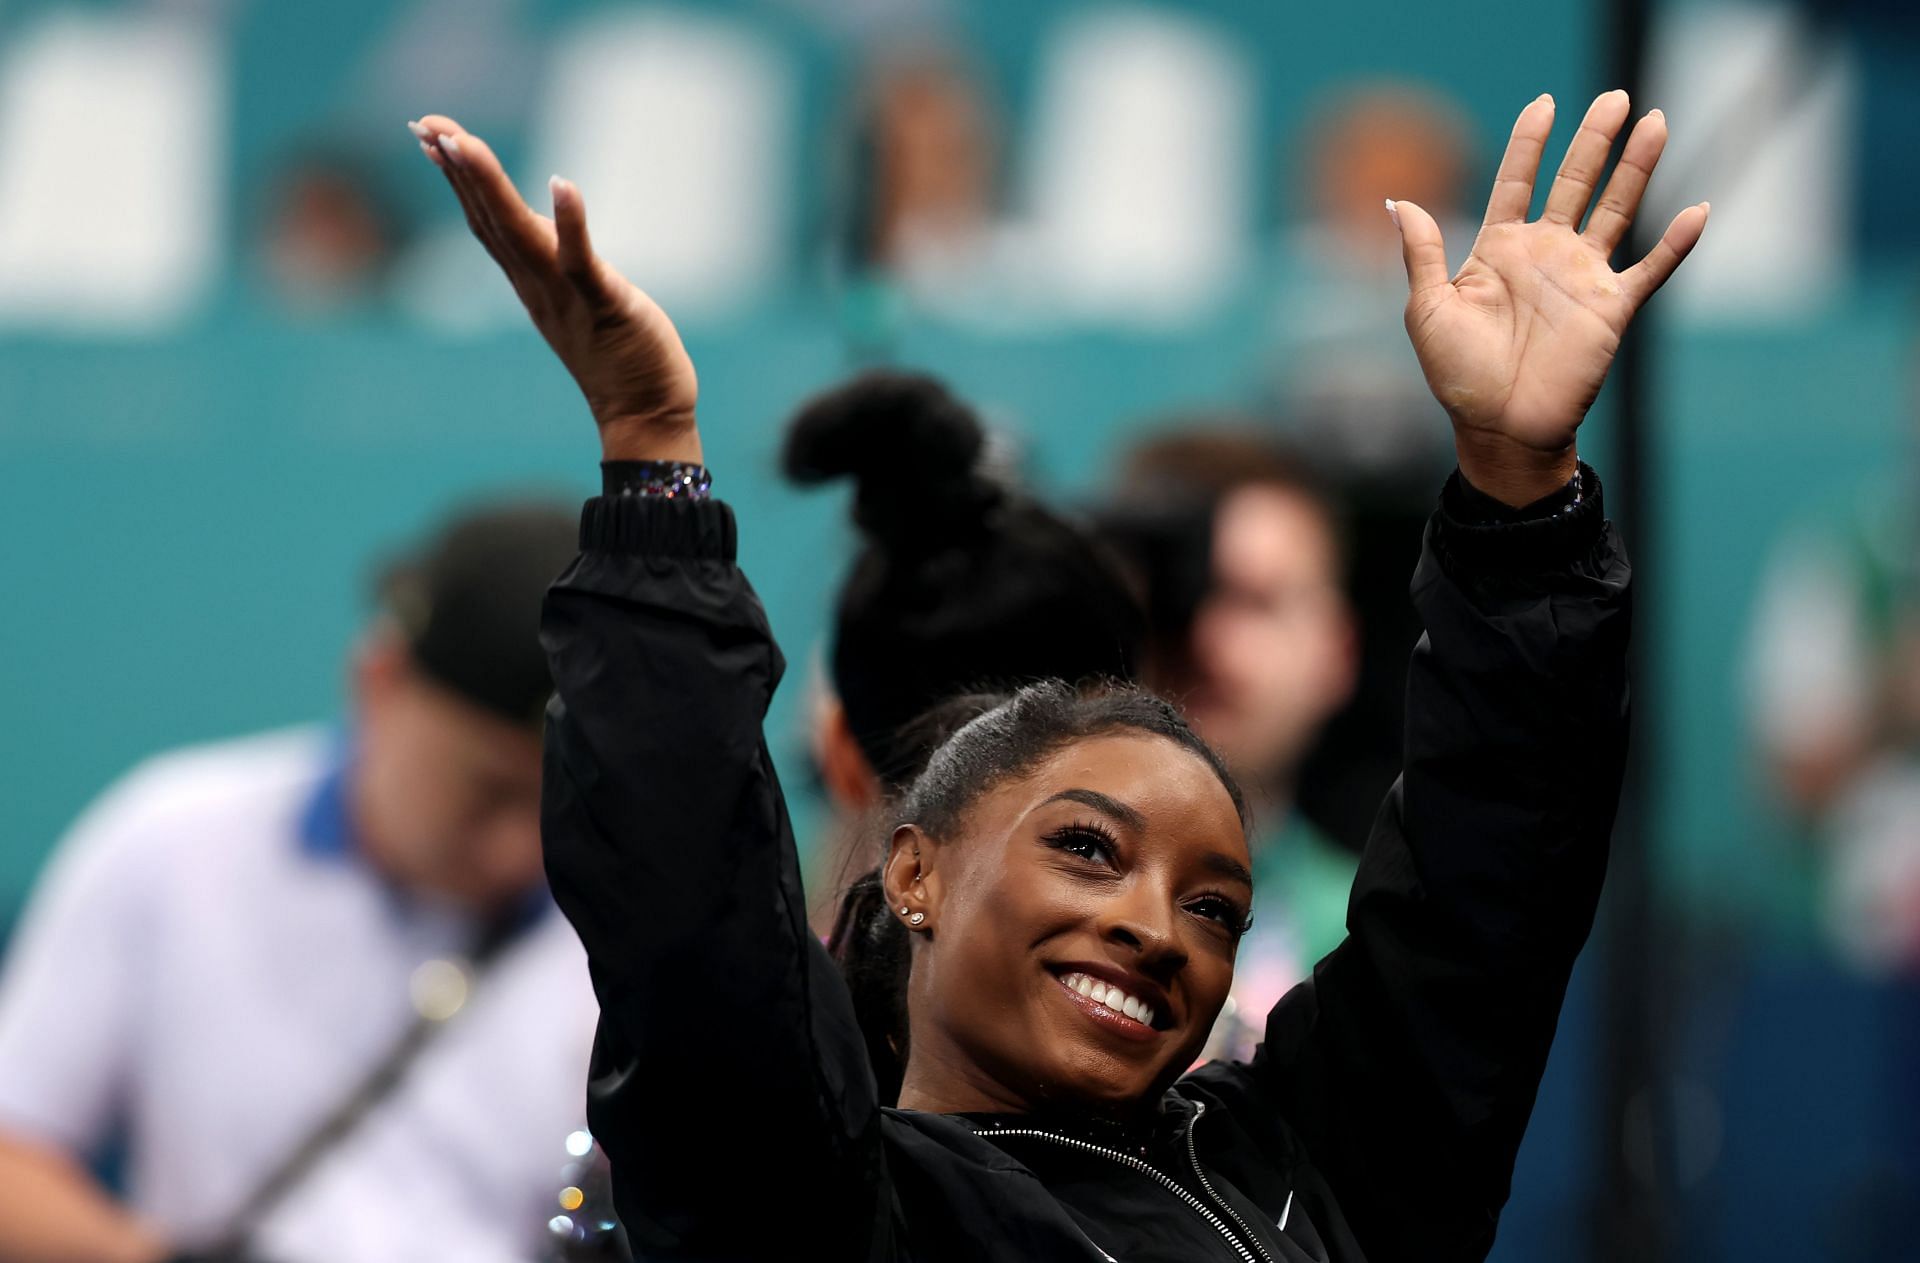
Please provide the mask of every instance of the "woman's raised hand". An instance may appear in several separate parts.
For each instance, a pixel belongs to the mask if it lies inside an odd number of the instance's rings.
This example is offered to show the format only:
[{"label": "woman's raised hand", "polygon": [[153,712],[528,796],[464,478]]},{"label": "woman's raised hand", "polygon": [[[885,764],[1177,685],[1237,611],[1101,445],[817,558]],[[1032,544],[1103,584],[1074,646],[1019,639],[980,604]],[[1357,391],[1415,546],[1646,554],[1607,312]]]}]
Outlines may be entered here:
[{"label": "woman's raised hand", "polygon": [[1473,485],[1513,505],[1528,503],[1563,486],[1576,469],[1575,432],[1599,391],[1625,330],[1640,306],[1667,280],[1701,236],[1708,214],[1705,202],[1680,211],[1647,257],[1616,273],[1609,259],[1626,235],[1668,136],[1662,113],[1650,112],[1632,129],[1614,173],[1582,232],[1580,222],[1630,107],[1627,93],[1614,90],[1595,99],[1565,155],[1540,220],[1527,222],[1535,178],[1555,114],[1552,98],[1542,95],[1520,113],[1494,184],[1483,224],[1466,264],[1450,278],[1439,225],[1427,211],[1408,201],[1388,203],[1401,231],[1409,284],[1405,323],[1429,386],[1453,420],[1461,469]]},{"label": "woman's raised hand", "polygon": [[536,326],[583,391],[600,430],[604,455],[609,459],[702,460],[695,415],[698,386],[694,367],[667,315],[649,297],[593,252],[579,189],[556,175],[550,185],[554,213],[551,219],[528,208],[488,145],[445,116],[431,115],[409,125],[427,157],[443,172],[461,202],[470,229],[504,272]]}]

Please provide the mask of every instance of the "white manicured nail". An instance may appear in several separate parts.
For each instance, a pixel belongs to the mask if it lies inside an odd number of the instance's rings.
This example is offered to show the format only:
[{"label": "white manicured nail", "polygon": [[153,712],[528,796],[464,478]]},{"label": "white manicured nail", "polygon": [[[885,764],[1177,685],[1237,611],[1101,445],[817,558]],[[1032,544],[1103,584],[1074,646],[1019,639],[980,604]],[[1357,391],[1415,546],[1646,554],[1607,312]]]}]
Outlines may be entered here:
[{"label": "white manicured nail", "polygon": [[421,121],[411,120],[407,124],[408,128],[416,138],[424,143],[431,139],[431,132]]},{"label": "white manicured nail", "polygon": [[1388,198],[1385,202],[1385,208],[1397,232],[1401,229],[1401,222],[1397,206],[1394,200]]},{"label": "white manicured nail", "polygon": [[465,157],[461,150],[458,138],[450,134],[439,136],[438,143],[443,153],[454,162],[461,165],[465,165]]}]

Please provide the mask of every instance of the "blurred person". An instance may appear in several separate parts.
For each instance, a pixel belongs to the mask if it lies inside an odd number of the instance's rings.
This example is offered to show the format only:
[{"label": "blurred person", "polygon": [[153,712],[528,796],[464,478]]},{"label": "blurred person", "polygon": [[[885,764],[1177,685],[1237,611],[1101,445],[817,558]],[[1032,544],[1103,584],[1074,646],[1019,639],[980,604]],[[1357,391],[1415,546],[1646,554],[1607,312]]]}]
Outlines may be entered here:
[{"label": "blurred person", "polygon": [[[352,717],[344,732],[298,729],[166,754],[132,772],[88,810],[59,848],[24,919],[0,980],[0,1257],[12,1263],[144,1263],[170,1256],[314,1263],[531,1260],[551,1207],[563,1136],[579,1123],[594,1007],[580,946],[544,889],[538,831],[541,714],[551,686],[536,636],[541,595],[575,550],[573,516],[540,504],[499,503],[459,516],[382,575],[378,613],[358,643],[351,666]],[[123,1154],[124,1205],[88,1172],[103,1149]]]},{"label": "blurred person", "polygon": [[[1165,702],[1135,689],[1030,685],[956,728],[900,803],[862,931],[909,945],[886,1044],[904,1066],[899,1108],[880,1105],[852,992],[862,972],[831,961],[806,926],[794,841],[762,726],[785,664],[736,557],[739,526],[705,468],[695,368],[665,311],[594,253],[579,188],[555,176],[551,219],[528,208],[487,143],[438,114],[410,126],[588,404],[601,440],[603,491],[582,510],[582,555],[550,592],[542,622],[558,696],[549,710],[543,838],[557,897],[586,944],[602,1009],[588,1112],[611,1157],[615,1201],[641,1255],[665,1258],[997,1258],[1482,1259],[1490,1249],[1570,974],[1597,905],[1625,756],[1631,573],[1575,437],[1629,323],[1701,237],[1708,208],[1681,211],[1646,258],[1616,273],[1608,260],[1630,224],[1667,135],[1657,111],[1638,122],[1585,230],[1580,226],[1631,105],[1615,91],[1596,99],[1568,149],[1540,220],[1528,221],[1531,187],[1554,115],[1544,94],[1521,112],[1470,261],[1450,280],[1439,224],[1411,201],[1386,205],[1402,232],[1413,350],[1453,426],[1458,469],[1446,481],[1412,590],[1429,627],[1411,673],[1405,776],[1385,803],[1353,898],[1350,939],[1272,1011],[1260,1055],[1186,1072],[1225,1000],[1253,894],[1245,805],[1227,768]],[[659,1011],[726,1014],[734,1038],[718,1047],[658,1022]]]},{"label": "blurred person", "polygon": [[992,114],[979,82],[954,55],[924,48],[885,57],[874,67],[865,90],[858,131],[870,168],[871,188],[854,246],[860,261],[902,278],[911,287],[917,282],[935,284],[946,274],[965,271],[991,226],[995,209],[998,156]]},{"label": "blurred person", "polygon": [[[1751,721],[1768,782],[1827,854],[1822,916],[1830,936],[1851,960],[1871,970],[1920,974],[1920,551],[1920,504],[1911,470],[1861,486],[1845,505],[1796,525],[1777,545],[1762,577],[1744,666]],[[1913,351],[1913,412],[1920,421],[1920,346]]]},{"label": "blurred person", "polygon": [[1188,539],[1178,557],[1142,558],[1148,589],[1188,594],[1148,600],[1158,613],[1146,675],[1151,688],[1179,704],[1197,732],[1221,753],[1245,790],[1254,813],[1253,868],[1262,897],[1259,917],[1239,945],[1234,987],[1207,1054],[1249,1058],[1260,1036],[1259,1019],[1345,937],[1346,909],[1358,856],[1326,835],[1299,807],[1302,766],[1319,733],[1352,696],[1357,667],[1356,617],[1345,593],[1342,528],[1338,508],[1299,456],[1252,427],[1176,428],[1145,438],[1124,455],[1115,500],[1131,510],[1124,523],[1139,524],[1142,511],[1159,514],[1155,540]]},{"label": "blurred person", "polygon": [[269,187],[258,246],[262,270],[275,299],[291,312],[314,317],[363,308],[385,301],[388,278],[404,244],[401,218],[380,187],[371,165],[339,151],[315,148],[300,155],[279,171]]},{"label": "blurred person", "polygon": [[789,427],[782,460],[787,477],[806,485],[847,477],[854,482],[852,515],[863,541],[837,596],[827,687],[814,711],[813,751],[825,787],[841,818],[823,868],[836,905],[845,879],[870,867],[874,857],[851,851],[851,840],[869,836],[870,813],[917,776],[929,751],[914,720],[954,694],[1045,679],[1132,679],[1144,634],[1142,614],[1114,559],[1086,530],[1015,488],[989,466],[985,431],[973,410],[934,378],[886,370],[865,374],[805,404]]},{"label": "blurred person", "polygon": [[1003,328],[1050,318],[1053,297],[1044,292],[1034,238],[1005,215],[999,115],[982,75],[958,51],[930,43],[887,48],[869,63],[850,104],[833,187],[830,224],[832,265],[841,275],[844,332],[861,356],[885,355],[909,314],[926,314],[970,325]]},{"label": "blurred person", "polygon": [[1385,197],[1403,197],[1429,209],[1455,242],[1469,238],[1462,205],[1472,161],[1470,132],[1459,107],[1438,92],[1411,84],[1388,83],[1349,88],[1316,112],[1303,134],[1304,161],[1295,183],[1306,199],[1307,220],[1282,236],[1274,289],[1280,296],[1264,370],[1279,414],[1293,419],[1313,451],[1343,479],[1383,479],[1413,486],[1424,499],[1428,485],[1445,470],[1451,455],[1431,424],[1432,399],[1416,367],[1402,354],[1397,319],[1404,300],[1398,236],[1379,211]]}]

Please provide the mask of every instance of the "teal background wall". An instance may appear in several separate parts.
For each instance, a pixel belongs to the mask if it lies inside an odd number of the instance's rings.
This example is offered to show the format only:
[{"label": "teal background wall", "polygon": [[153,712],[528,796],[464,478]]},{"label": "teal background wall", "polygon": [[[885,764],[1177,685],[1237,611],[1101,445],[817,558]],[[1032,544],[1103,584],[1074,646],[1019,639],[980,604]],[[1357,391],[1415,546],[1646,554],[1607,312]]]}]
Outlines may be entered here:
[{"label": "teal background wall", "polygon": [[[595,474],[592,430],[568,381],[531,332],[449,340],[387,316],[318,326],[289,321],[266,303],[242,248],[265,182],[290,148],[320,136],[390,150],[389,187],[429,223],[455,221],[457,211],[394,117],[368,117],[364,84],[370,50],[428,7],[356,0],[332,5],[236,5],[231,20],[231,252],[216,294],[182,329],[159,337],[92,339],[0,332],[0,705],[10,717],[0,743],[0,910],[17,905],[58,832],[109,778],[158,748],[341,711],[343,658],[364,609],[364,578],[378,555],[467,493],[528,482],[585,495]],[[1356,76],[1415,75],[1456,95],[1478,126],[1489,167],[1516,108],[1546,86],[1568,101],[1599,91],[1585,4],[1510,1],[1397,9],[1390,23],[1369,6],[1277,7],[1247,0],[1172,6],[1226,30],[1259,72],[1257,167],[1263,219],[1284,218],[1296,198],[1283,179],[1301,117],[1326,90]],[[774,435],[795,401],[849,369],[836,301],[819,281],[817,224],[826,203],[819,150],[792,154],[795,191],[787,271],[766,308],[722,326],[686,330],[704,377],[703,411],[721,487],[742,511],[747,562],[796,665],[807,663],[848,544],[836,495],[796,496],[771,476]],[[1265,300],[1250,290],[1205,326],[1154,339],[1066,333],[1008,341],[919,326],[903,330],[898,359],[945,373],[1029,443],[1039,484],[1071,493],[1093,483],[1122,432],[1164,409],[1250,394]],[[801,135],[816,135],[838,107],[859,58],[859,35],[809,19],[802,4],[719,2],[698,7],[762,27],[802,69]],[[949,5],[939,26],[973,48],[1016,124],[1050,29],[1089,4],[1042,0],[1024,5]],[[529,79],[537,90],[545,38],[605,5],[551,1],[473,7],[524,41]],[[0,42],[67,4],[26,2],[0,10]],[[794,685],[775,708],[776,749],[799,755]],[[511,162],[521,144],[511,117],[488,132]],[[95,11],[139,8],[96,0]]]}]

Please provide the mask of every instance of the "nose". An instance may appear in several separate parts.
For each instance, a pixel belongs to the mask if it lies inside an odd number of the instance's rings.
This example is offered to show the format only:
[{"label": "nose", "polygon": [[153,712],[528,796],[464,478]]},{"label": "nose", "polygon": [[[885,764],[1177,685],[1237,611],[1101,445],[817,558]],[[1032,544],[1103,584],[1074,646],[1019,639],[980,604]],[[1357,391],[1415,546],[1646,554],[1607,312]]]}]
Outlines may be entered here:
[{"label": "nose", "polygon": [[1148,882],[1136,882],[1109,905],[1102,928],[1104,939],[1133,953],[1136,967],[1157,981],[1163,982],[1187,964],[1189,956],[1177,933],[1178,909],[1170,893]]}]

